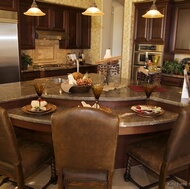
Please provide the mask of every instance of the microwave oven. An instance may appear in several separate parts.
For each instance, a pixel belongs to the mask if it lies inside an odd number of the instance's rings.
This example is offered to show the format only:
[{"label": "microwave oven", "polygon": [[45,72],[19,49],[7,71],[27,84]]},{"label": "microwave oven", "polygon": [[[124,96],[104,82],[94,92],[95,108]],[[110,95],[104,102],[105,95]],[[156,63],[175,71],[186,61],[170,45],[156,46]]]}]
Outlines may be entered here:
[{"label": "microwave oven", "polygon": [[160,67],[162,66],[162,60],[163,62],[162,53],[160,52],[147,52],[149,53],[145,52],[134,52],[134,65],[144,66],[147,61],[147,60],[151,60],[152,63],[153,61],[153,57],[158,56],[156,57],[160,57],[158,58],[158,62],[157,66]]},{"label": "microwave oven", "polygon": [[165,46],[161,45],[144,44],[136,44],[134,48],[133,59],[133,65],[140,66],[144,66],[148,59],[149,60],[152,62],[153,62],[153,57],[156,56],[160,58],[158,58],[158,62],[157,66],[160,67],[162,66],[163,56],[163,47]]}]

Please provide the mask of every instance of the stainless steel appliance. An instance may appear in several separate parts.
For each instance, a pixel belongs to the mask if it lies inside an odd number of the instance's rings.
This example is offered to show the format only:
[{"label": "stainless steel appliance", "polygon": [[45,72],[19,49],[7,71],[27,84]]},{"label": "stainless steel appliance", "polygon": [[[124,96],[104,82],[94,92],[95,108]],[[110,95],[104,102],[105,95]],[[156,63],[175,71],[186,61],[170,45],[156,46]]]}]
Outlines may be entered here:
[{"label": "stainless steel appliance", "polygon": [[18,35],[18,23],[17,14],[16,12],[12,12],[0,10],[0,84],[5,83],[16,82],[20,80],[20,73],[19,58],[19,54]]},{"label": "stainless steel appliance", "polygon": [[133,57],[132,74],[132,79],[136,80],[137,78],[137,73],[140,66],[146,66],[146,64],[147,60],[151,60],[153,63],[153,57],[157,56],[159,59],[157,65],[159,69],[162,65],[163,59],[163,51],[164,47],[163,45],[145,44],[136,44],[134,47]]}]

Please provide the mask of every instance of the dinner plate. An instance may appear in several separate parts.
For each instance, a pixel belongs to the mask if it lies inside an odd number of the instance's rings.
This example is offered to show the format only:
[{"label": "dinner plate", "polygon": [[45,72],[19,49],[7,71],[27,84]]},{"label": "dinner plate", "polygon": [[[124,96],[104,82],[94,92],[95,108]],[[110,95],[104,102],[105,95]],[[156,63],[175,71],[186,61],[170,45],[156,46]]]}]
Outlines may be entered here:
[{"label": "dinner plate", "polygon": [[156,106],[144,105],[134,105],[136,106],[132,106],[131,109],[132,110],[135,112],[136,112],[137,115],[144,117],[151,117],[158,116],[162,115],[165,111],[160,107]]},{"label": "dinner plate", "polygon": [[29,114],[37,115],[41,115],[50,113],[55,111],[57,107],[55,105],[51,104],[48,103],[46,106],[46,110],[34,111],[32,110],[32,106],[31,105],[27,105],[22,107],[22,111]]}]

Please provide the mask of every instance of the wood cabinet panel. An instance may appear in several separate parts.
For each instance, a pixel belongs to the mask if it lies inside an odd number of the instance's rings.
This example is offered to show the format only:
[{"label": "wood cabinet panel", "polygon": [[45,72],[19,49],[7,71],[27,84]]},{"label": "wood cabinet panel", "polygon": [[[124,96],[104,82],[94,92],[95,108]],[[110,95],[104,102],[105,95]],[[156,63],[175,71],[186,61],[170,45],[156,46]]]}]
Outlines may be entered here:
[{"label": "wood cabinet panel", "polygon": [[181,77],[174,77],[171,75],[162,75],[161,78],[161,84],[166,85],[174,86],[178,87],[182,87],[183,85],[183,79],[184,81],[183,77],[179,78]]},{"label": "wood cabinet panel", "polygon": [[51,24],[50,20],[51,18],[50,11],[50,7],[41,3],[38,3],[38,5],[42,11],[43,12],[47,15],[43,16],[36,17],[35,21],[35,25],[36,29],[47,30],[51,29]]},{"label": "wood cabinet panel", "polygon": [[23,13],[27,11],[30,5],[26,3],[20,3],[19,10],[19,19],[20,37],[20,41],[21,49],[34,49],[35,47],[35,34],[34,17],[30,16],[27,16],[23,14]]},{"label": "wood cabinet panel", "polygon": [[89,49],[91,44],[91,18],[88,16],[83,16],[82,13],[85,10],[81,9],[73,9],[69,10],[66,10],[65,13],[65,18],[66,26],[65,30],[68,35],[69,35],[69,39],[60,41],[59,46],[60,44],[60,48],[65,49]]},{"label": "wood cabinet panel", "polygon": [[1,0],[0,3],[0,8],[1,10],[16,11],[18,10],[18,0]]},{"label": "wood cabinet panel", "polygon": [[45,16],[37,17],[36,20],[36,29],[45,30],[62,31],[64,32],[65,30],[65,16],[64,12],[65,8],[62,6],[52,5],[45,3],[39,3],[40,9],[46,14]]},{"label": "wood cabinet panel", "polygon": [[70,7],[58,5],[47,3],[37,2],[39,8],[47,15],[38,17],[32,17],[23,15],[24,12],[28,10],[31,5],[32,1],[30,0],[20,0],[19,13],[20,17],[19,18],[20,29],[21,49],[35,49],[35,29],[41,30],[56,31],[61,31],[66,33],[69,35],[69,39],[65,40],[61,40],[59,43],[59,47],[63,49],[89,49],[91,44],[91,18],[88,16],[83,16],[82,13],[85,10],[78,8]]},{"label": "wood cabinet panel", "polygon": [[51,29],[57,31],[65,31],[65,8],[63,7],[60,8],[60,6],[53,6],[51,9]]},{"label": "wood cabinet panel", "polygon": [[85,49],[86,49],[90,48],[91,44],[91,19],[87,16],[82,15],[80,11],[79,16],[81,20],[80,23],[80,34],[79,41],[80,39],[79,45],[80,43],[80,48]]},{"label": "wood cabinet panel", "polygon": [[134,40],[136,43],[143,42],[148,42],[148,32],[149,34],[148,29],[148,20],[142,17],[142,16],[147,10],[149,5],[147,5],[143,4],[143,6],[140,4],[135,4],[135,30],[134,34],[135,32]]},{"label": "wood cabinet panel", "polygon": [[[21,73],[21,80],[23,81],[32,80],[38,78],[50,77],[59,76],[67,75],[68,73],[72,73],[78,70],[77,69],[76,67],[70,67],[72,68],[62,69],[45,70],[33,71],[26,71],[25,73],[25,71]],[[88,72],[89,73],[97,73],[97,65],[87,65],[85,66],[80,66],[80,72],[84,74],[84,73]]]},{"label": "wood cabinet panel", "polygon": [[151,7],[152,3],[135,3],[135,29],[134,34],[135,32],[134,41],[136,43],[145,43],[160,44],[164,44],[167,39],[166,38],[166,34],[170,32],[171,31],[167,31],[171,28],[166,26],[170,25],[170,1],[168,0],[169,1],[157,2],[156,5],[158,10],[163,14],[164,14],[164,18],[151,19],[149,18],[143,18],[142,15],[146,13],[149,9]]},{"label": "wood cabinet panel", "polygon": [[176,53],[190,53],[190,40],[189,36],[190,24],[190,1],[189,3],[185,2],[187,3],[181,2],[183,3],[176,3],[175,12],[175,17],[173,25],[174,36],[173,43],[173,51]]}]

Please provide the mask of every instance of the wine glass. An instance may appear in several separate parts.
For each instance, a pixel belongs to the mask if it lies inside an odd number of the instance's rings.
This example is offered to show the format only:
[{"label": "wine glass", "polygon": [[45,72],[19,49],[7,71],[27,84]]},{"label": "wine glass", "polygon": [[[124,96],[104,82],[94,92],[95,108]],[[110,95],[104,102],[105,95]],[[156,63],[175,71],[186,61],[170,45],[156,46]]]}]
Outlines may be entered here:
[{"label": "wine glass", "polygon": [[45,88],[45,81],[43,80],[35,80],[34,83],[34,87],[37,94],[39,103],[39,107],[40,107],[41,97]]},{"label": "wine glass", "polygon": [[94,84],[93,86],[92,84],[92,89],[94,96],[96,100],[95,105],[96,108],[98,108],[99,102],[99,98],[103,90],[103,85],[101,84]]},{"label": "wine glass", "polygon": [[153,84],[147,83],[148,84],[143,84],[143,88],[145,92],[147,98],[146,101],[147,106],[148,106],[148,102],[151,95],[154,90],[158,85],[157,84]]}]

